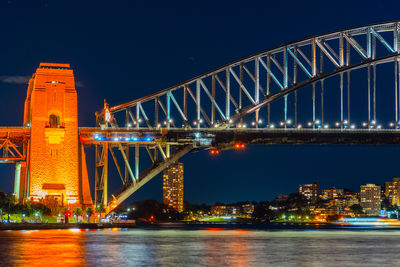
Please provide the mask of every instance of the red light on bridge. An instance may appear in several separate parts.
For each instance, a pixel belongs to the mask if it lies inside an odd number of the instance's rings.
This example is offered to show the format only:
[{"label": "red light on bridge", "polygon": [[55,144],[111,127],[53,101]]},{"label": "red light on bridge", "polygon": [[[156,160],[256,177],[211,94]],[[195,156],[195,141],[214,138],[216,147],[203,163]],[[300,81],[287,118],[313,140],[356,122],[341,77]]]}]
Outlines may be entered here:
[{"label": "red light on bridge", "polygon": [[210,150],[210,154],[213,155],[217,155],[221,152],[220,151],[219,149],[211,148]]},{"label": "red light on bridge", "polygon": [[243,143],[235,143],[234,147],[236,148],[234,149],[244,149],[245,148],[245,144]]}]

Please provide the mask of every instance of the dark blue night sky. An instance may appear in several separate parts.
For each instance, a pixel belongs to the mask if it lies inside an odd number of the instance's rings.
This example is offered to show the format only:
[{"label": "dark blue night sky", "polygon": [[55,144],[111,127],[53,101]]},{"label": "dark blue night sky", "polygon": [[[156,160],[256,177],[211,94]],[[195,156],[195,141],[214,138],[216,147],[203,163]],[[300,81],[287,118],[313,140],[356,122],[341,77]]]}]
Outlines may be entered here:
[{"label": "dark blue night sky", "polygon": [[[0,126],[21,126],[23,117],[23,105],[26,94],[26,77],[32,74],[41,62],[71,63],[77,80],[80,126],[95,126],[94,112],[102,108],[104,98],[112,105],[129,101],[168,87],[232,61],[281,44],[314,35],[350,27],[399,19],[398,1],[237,1],[50,1],[29,1],[5,0],[0,2]],[[185,165],[185,200],[198,203],[231,202],[245,200],[270,200],[279,194],[297,191],[298,184],[319,180],[322,187],[334,186],[359,190],[359,185],[369,182],[380,184],[400,174],[398,155],[400,151],[397,147],[300,146],[254,146],[242,151],[225,152],[217,157],[210,157],[207,152],[191,154],[183,158]],[[159,176],[139,190],[131,200],[161,199],[161,180]],[[2,164],[0,168],[0,188],[11,192],[13,184],[13,166]],[[91,163],[89,173],[93,173],[93,162]],[[93,155],[87,159],[93,161]]]}]

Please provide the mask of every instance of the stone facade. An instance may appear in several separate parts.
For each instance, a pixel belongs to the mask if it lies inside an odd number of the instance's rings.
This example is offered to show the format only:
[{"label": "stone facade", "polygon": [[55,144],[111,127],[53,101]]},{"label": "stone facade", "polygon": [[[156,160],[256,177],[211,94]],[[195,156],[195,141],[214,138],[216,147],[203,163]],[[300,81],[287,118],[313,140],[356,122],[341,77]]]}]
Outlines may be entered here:
[{"label": "stone facade", "polygon": [[91,202],[90,191],[88,187],[86,163],[81,160],[85,160],[84,151],[80,147],[78,131],[78,119],[77,96],[73,72],[69,64],[42,63],[29,81],[27,96],[25,103],[24,125],[31,128],[31,136],[28,157],[28,177],[29,185],[27,193],[32,201],[57,201],[60,206],[75,206]]}]

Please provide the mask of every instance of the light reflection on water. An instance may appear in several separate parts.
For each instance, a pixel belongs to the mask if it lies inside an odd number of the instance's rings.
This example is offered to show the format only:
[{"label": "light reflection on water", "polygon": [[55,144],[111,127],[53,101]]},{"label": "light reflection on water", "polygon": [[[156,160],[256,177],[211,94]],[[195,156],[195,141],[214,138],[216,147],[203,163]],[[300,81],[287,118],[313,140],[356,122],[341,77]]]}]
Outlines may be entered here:
[{"label": "light reflection on water", "polygon": [[361,265],[366,266],[391,265],[400,265],[400,231],[266,231],[244,230],[224,230],[211,228],[206,230],[150,230],[134,229],[130,230],[116,229],[109,229],[96,231],[75,229],[67,230],[15,231],[0,231],[0,266],[45,266],[59,264],[66,266],[219,266],[345,266]]}]

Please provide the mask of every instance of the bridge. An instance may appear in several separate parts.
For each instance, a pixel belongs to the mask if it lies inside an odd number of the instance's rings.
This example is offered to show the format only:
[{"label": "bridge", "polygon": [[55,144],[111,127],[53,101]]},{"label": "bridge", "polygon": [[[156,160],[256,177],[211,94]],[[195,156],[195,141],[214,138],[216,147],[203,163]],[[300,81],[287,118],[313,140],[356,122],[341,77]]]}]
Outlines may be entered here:
[{"label": "bridge", "polygon": [[[247,144],[294,144],[398,145],[400,141],[399,105],[400,101],[400,38],[400,20],[348,29],[315,36],[267,50],[233,62],[174,86],[126,103],[110,107],[105,103],[104,108],[95,113],[97,127],[79,127],[80,142],[85,146],[95,146],[96,167],[95,174],[95,203],[103,202],[110,211],[162,171],[188,153],[207,149],[214,156],[224,150],[244,148]],[[0,147],[3,151],[2,161],[23,160],[29,137],[29,124],[14,131],[0,128]],[[109,173],[109,159],[113,161],[121,179],[121,189],[113,194],[108,193]],[[151,160],[141,160],[144,154]]]}]

